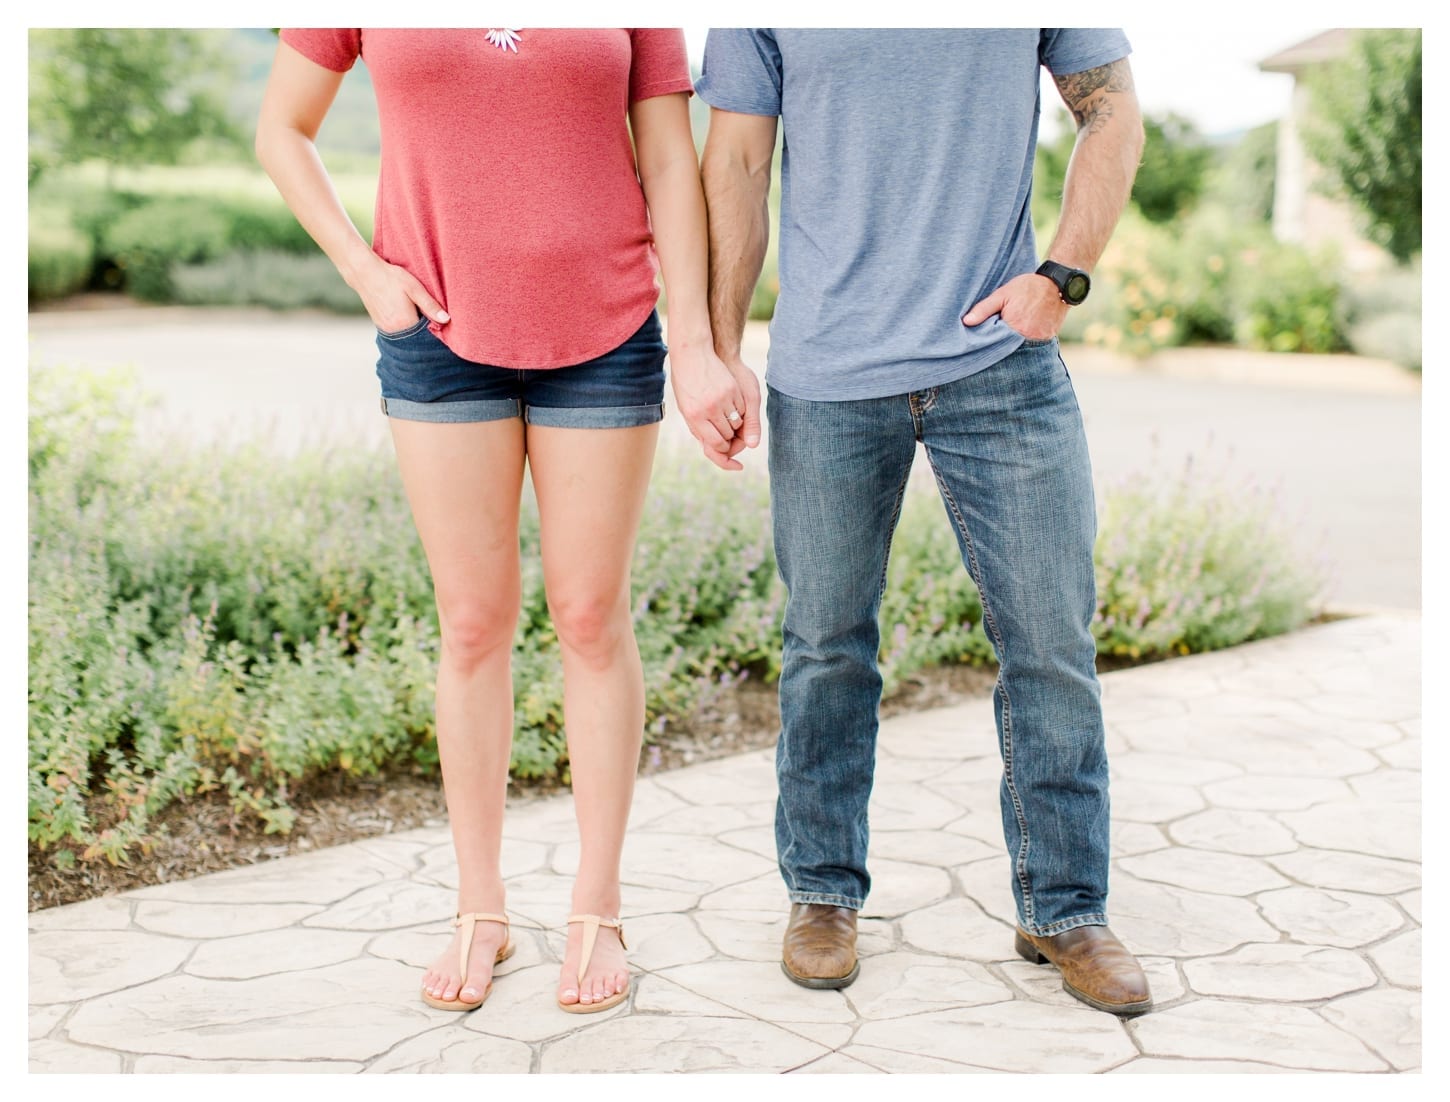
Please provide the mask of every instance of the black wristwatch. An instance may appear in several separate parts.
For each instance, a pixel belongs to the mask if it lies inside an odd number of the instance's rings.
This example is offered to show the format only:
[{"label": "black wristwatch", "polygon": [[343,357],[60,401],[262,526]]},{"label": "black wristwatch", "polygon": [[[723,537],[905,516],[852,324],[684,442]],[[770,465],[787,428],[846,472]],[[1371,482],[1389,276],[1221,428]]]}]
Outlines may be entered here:
[{"label": "black wristwatch", "polygon": [[1051,261],[1046,259],[1035,272],[1046,277],[1056,285],[1063,301],[1070,306],[1080,305],[1086,298],[1091,286],[1091,280],[1087,272]]}]

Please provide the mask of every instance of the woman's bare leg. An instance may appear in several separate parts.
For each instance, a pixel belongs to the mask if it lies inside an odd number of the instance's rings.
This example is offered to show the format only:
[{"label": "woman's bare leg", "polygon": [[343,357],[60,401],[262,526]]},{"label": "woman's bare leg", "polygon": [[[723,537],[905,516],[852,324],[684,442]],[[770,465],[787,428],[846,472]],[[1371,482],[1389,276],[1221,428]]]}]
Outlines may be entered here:
[{"label": "woman's bare leg", "polygon": [[[620,906],[619,867],[644,727],[643,676],[631,618],[630,566],[658,434],[658,425],[619,429],[574,429],[531,425],[526,429],[529,465],[539,505],[545,585],[551,614],[561,646],[565,692],[565,725],[581,848],[572,911],[618,918]],[[594,1003],[628,986],[628,972],[619,938],[614,930],[602,927],[583,984],[576,982],[583,927],[571,925],[559,988],[560,1002]]]},{"label": "woman's bare leg", "polygon": [[[502,822],[513,731],[513,698],[510,658],[520,602],[518,520],[524,461],[524,431],[521,419],[468,423],[434,423],[392,419],[390,425],[404,485],[431,570],[440,619],[442,644],[436,687],[437,738],[450,825],[459,869],[458,911],[504,913],[504,890],[500,868]],[[486,995],[496,953],[504,941],[504,926],[480,922],[475,929],[466,978],[459,970],[459,932],[423,977],[423,987],[439,999],[473,1001]]]}]

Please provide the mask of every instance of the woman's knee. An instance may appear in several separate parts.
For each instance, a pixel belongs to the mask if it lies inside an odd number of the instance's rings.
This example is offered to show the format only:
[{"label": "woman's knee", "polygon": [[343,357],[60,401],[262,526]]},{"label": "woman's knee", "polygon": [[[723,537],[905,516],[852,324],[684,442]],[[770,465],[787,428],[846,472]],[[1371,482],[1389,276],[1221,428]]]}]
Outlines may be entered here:
[{"label": "woman's knee", "polygon": [[511,651],[519,611],[518,602],[490,602],[476,601],[455,604],[446,608],[440,607],[440,624],[442,639],[442,653],[444,660],[467,669],[475,668],[501,653],[506,655]]},{"label": "woman's knee", "polygon": [[631,625],[627,603],[616,594],[590,593],[585,592],[550,597],[549,607],[555,630],[562,647],[587,660],[607,661],[612,659],[621,643],[629,636]]}]

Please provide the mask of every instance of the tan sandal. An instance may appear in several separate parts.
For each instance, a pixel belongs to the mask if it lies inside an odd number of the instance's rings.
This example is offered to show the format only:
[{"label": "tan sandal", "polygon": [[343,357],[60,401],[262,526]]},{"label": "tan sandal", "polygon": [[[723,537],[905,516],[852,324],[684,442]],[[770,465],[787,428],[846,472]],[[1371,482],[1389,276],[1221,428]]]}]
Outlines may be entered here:
[{"label": "tan sandal", "polygon": [[[582,981],[590,961],[600,926],[610,927],[617,931],[622,948],[628,949],[623,936],[622,922],[618,919],[606,919],[596,915],[570,915],[567,924],[581,923],[585,925],[584,938],[576,982],[582,987]],[[600,1001],[586,1004],[581,1002],[571,1003],[558,1002],[559,1007],[568,1013],[592,1013],[606,1010],[624,1001],[629,996],[629,985],[624,990],[613,994]]]},{"label": "tan sandal", "polygon": [[[460,954],[460,984],[466,984],[468,972],[468,962],[476,921],[486,921],[500,923],[505,926],[505,939],[495,958],[494,965],[500,963],[512,956],[515,949],[508,932],[509,920],[505,915],[478,912],[457,915],[452,922],[453,927],[463,926]],[[467,1011],[480,1007],[492,989],[491,977],[482,997],[471,1003],[460,999],[444,1000],[431,995],[424,989],[421,993],[424,1002],[440,1010]]]}]

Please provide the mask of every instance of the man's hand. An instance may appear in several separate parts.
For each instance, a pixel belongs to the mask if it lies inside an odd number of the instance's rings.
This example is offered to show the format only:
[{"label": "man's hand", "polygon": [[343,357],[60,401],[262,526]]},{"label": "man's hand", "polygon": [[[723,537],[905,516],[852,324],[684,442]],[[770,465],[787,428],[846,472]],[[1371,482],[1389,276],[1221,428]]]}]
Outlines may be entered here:
[{"label": "man's hand", "polygon": [[[732,459],[744,449],[757,447],[761,439],[760,392],[758,379],[754,371],[737,356],[725,361],[726,366],[734,378],[743,398],[742,417],[727,455]],[[736,463],[734,469],[739,469],[740,465]]]},{"label": "man's hand", "polygon": [[975,327],[995,315],[1001,314],[1002,321],[1029,340],[1045,340],[1057,335],[1069,308],[1062,299],[1056,284],[1046,277],[1033,273],[1025,273],[1014,278],[972,307],[961,319],[966,327]]},{"label": "man's hand", "polygon": [[707,459],[724,470],[742,470],[743,466],[733,458],[746,446],[754,447],[759,441],[759,393],[754,374],[741,363],[738,370],[727,365],[707,346],[671,350],[671,378],[677,405],[693,436],[698,440]]}]

